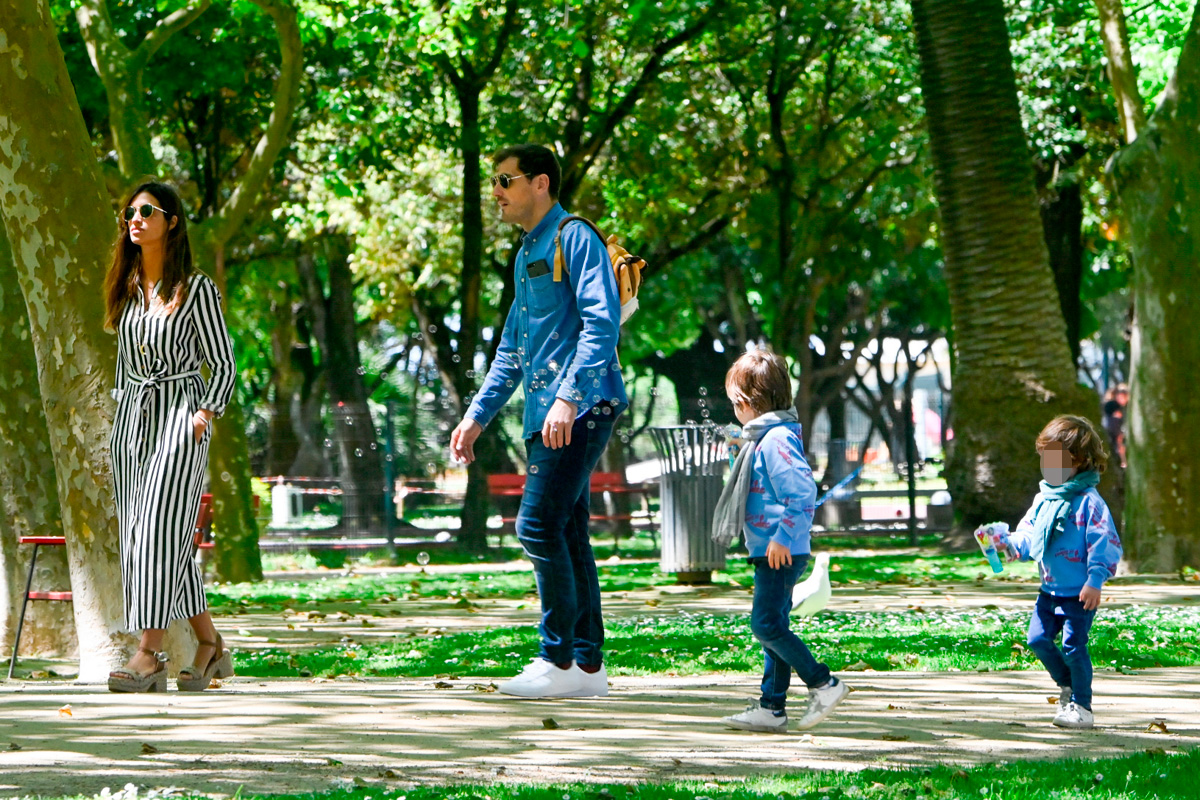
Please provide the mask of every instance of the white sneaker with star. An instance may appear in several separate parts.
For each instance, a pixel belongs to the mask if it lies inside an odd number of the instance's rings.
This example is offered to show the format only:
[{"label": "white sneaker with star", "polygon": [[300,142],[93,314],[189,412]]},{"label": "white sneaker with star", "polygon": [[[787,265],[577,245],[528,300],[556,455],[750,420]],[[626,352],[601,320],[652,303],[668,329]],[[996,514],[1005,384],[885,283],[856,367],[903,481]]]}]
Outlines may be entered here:
[{"label": "white sneaker with star", "polygon": [[834,677],[828,685],[822,688],[810,690],[808,706],[796,726],[798,730],[807,730],[814,727],[826,718],[847,695],[850,691],[849,686]]}]

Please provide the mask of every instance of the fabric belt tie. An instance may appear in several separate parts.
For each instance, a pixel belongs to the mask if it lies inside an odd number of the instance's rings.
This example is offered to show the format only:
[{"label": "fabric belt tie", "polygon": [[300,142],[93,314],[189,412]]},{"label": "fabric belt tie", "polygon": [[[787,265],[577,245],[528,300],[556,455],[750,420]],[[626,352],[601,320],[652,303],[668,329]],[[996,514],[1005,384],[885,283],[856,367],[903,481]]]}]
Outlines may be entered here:
[{"label": "fabric belt tie", "polygon": [[155,367],[149,374],[144,376],[133,373],[127,373],[127,379],[134,391],[134,405],[142,412],[135,416],[135,420],[131,428],[133,452],[138,452],[143,442],[142,430],[145,411],[144,404],[148,398],[147,391],[157,389],[167,383],[195,377],[200,378],[201,374],[199,370],[193,370],[177,373],[167,373],[167,366],[161,360],[157,360]]}]

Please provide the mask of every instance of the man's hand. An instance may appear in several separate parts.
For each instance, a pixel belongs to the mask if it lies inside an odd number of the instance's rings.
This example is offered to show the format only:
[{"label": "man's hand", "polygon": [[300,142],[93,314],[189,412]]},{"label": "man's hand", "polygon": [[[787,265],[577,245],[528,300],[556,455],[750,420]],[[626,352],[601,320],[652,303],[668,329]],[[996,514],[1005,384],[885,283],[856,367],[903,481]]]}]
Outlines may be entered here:
[{"label": "man's hand", "polygon": [[1080,591],[1079,598],[1083,606],[1084,610],[1091,611],[1096,609],[1100,605],[1101,599],[1101,590],[1090,586],[1086,586]]},{"label": "man's hand", "polygon": [[474,443],[478,438],[484,429],[472,418],[468,417],[462,420],[452,433],[451,438],[451,457],[456,463],[470,464],[476,459],[473,450]]},{"label": "man's hand", "polygon": [[792,566],[792,557],[789,548],[773,541],[769,543],[766,554],[769,566],[773,569],[778,569],[785,565]]},{"label": "man's hand", "polygon": [[206,409],[200,409],[194,414],[192,419],[194,438],[195,442],[199,443],[211,423],[213,416],[213,411]]},{"label": "man's hand", "polygon": [[543,444],[552,449],[558,449],[571,443],[571,431],[577,417],[578,405],[557,397],[548,413],[542,429]]}]

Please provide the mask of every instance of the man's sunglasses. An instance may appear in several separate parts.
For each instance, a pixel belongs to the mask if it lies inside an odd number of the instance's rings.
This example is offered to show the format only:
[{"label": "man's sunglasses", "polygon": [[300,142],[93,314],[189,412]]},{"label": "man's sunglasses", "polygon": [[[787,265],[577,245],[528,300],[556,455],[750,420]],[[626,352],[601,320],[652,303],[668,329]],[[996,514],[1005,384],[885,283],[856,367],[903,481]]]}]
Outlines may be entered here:
[{"label": "man's sunglasses", "polygon": [[498,183],[502,189],[508,189],[512,182],[520,178],[530,178],[531,176],[527,174],[522,174],[513,176],[503,173],[489,177],[493,189]]},{"label": "man's sunglasses", "polygon": [[151,204],[147,203],[139,206],[130,206],[125,208],[123,214],[124,220],[128,222],[133,220],[134,216],[140,214],[143,220],[147,220],[151,218],[155,210],[159,211],[166,217],[171,216],[164,210]]}]

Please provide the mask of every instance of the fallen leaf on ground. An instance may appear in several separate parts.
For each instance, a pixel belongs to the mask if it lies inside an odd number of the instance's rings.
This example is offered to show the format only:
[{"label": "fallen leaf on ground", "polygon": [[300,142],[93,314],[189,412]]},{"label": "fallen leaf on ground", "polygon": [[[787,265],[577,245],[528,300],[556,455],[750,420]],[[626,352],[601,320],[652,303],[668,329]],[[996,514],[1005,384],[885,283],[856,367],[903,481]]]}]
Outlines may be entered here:
[{"label": "fallen leaf on ground", "polygon": [[333,766],[342,766],[342,761],[338,760],[331,757],[326,757],[326,761],[328,765]]},{"label": "fallen leaf on ground", "polygon": [[9,744],[8,749],[10,751],[18,751],[22,749],[21,745],[14,742]]},{"label": "fallen leaf on ground", "polygon": [[883,734],[879,737],[883,740],[888,741],[909,741],[909,735],[897,734]]},{"label": "fallen leaf on ground", "polygon": [[68,704],[59,708],[58,712],[60,716],[73,716],[72,707]]},{"label": "fallen leaf on ground", "polygon": [[544,718],[542,722],[544,729],[552,730],[560,728],[559,727],[558,723],[552,718]]},{"label": "fallen leaf on ground", "polygon": [[145,755],[155,754],[159,752],[158,748],[152,745],[147,743],[143,743],[141,747],[141,753]]},{"label": "fallen leaf on ground", "polygon": [[1147,726],[1146,731],[1147,733],[1158,732],[1165,734],[1169,734],[1170,732],[1167,727],[1165,719],[1156,719]]},{"label": "fallen leaf on ground", "polygon": [[448,682],[439,680],[435,682],[434,687],[438,689],[449,689],[454,688],[453,684]]},{"label": "fallen leaf on ground", "polygon": [[402,777],[400,773],[395,770],[391,769],[387,769],[380,773],[380,777],[387,779],[398,779]]},{"label": "fallen leaf on ground", "polygon": [[854,663],[844,667],[842,671],[847,672],[862,672],[871,669],[870,665],[864,661],[860,660]]},{"label": "fallen leaf on ground", "polygon": [[1048,704],[1055,705],[1059,702],[1059,696],[1048,696],[1046,699]]},{"label": "fallen leaf on ground", "polygon": [[493,683],[483,684],[475,683],[477,684],[471,684],[469,688],[477,692],[486,693],[493,693],[497,691],[497,685]]},{"label": "fallen leaf on ground", "polygon": [[646,600],[645,603],[648,606],[655,607],[659,605],[660,601],[657,599],[652,598]]}]

